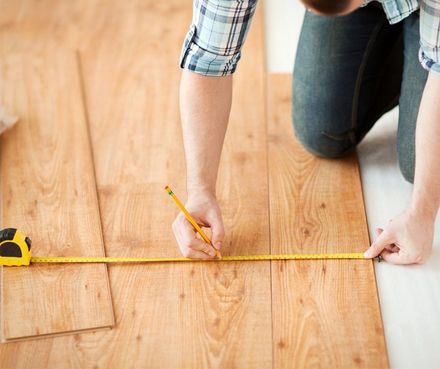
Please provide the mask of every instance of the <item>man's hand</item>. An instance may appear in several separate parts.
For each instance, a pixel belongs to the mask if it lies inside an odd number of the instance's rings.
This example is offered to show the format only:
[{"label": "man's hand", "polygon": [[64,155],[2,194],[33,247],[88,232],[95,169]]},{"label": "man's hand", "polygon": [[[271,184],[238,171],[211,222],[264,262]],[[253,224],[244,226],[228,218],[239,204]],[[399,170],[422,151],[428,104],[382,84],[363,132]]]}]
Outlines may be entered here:
[{"label": "man's hand", "polygon": [[435,220],[440,204],[440,152],[440,147],[438,143],[440,138],[440,105],[437,100],[440,95],[440,75],[430,71],[425,87],[419,110],[416,132],[416,158],[414,187],[411,202],[407,210],[402,214],[391,221],[384,230],[378,228],[378,237],[366,252],[365,257],[371,258],[380,255],[388,262],[396,264],[402,264],[423,263],[431,253]]},{"label": "man's hand", "polygon": [[192,226],[186,219],[183,214],[179,214],[173,224],[173,231],[183,255],[191,258],[208,259],[215,256],[215,248],[220,249],[224,234],[223,224],[220,210],[215,196],[217,175],[223,143],[228,122],[232,96],[232,76],[214,77],[207,77],[185,70],[183,70],[180,89],[180,104],[182,128],[186,162],[188,199],[186,207],[190,213],[201,226],[210,227],[212,232],[211,240],[214,246],[208,244],[196,237],[196,233]]},{"label": "man's hand", "polygon": [[224,228],[220,209],[215,196],[209,193],[200,193],[194,196],[190,195],[185,206],[188,211],[194,218],[200,226],[211,228],[211,236],[212,246],[197,237],[197,233],[192,225],[188,221],[182,213],[177,216],[172,226],[173,231],[182,254],[186,257],[197,259],[213,259],[216,255],[215,249],[220,250],[224,237]]},{"label": "man's hand", "polygon": [[373,258],[379,255],[386,261],[395,264],[411,264],[416,263],[420,264],[426,261],[431,253],[433,241],[433,237],[435,218],[435,214],[416,211],[408,210],[389,222],[385,229],[377,228],[378,237],[376,239],[365,253],[365,257]]}]

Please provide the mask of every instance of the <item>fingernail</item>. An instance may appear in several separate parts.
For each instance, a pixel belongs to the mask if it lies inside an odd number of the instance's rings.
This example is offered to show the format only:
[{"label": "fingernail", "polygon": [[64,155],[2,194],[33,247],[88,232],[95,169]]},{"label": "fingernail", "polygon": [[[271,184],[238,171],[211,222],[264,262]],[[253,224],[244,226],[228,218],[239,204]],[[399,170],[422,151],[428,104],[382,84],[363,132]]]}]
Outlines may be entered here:
[{"label": "fingernail", "polygon": [[219,241],[215,243],[214,246],[217,250],[220,250],[222,245],[223,244]]},{"label": "fingernail", "polygon": [[210,248],[208,252],[208,254],[212,257],[216,256],[216,251],[212,248]]},{"label": "fingernail", "polygon": [[372,256],[372,254],[370,250],[368,250],[364,253],[364,257],[367,258],[371,258]]}]

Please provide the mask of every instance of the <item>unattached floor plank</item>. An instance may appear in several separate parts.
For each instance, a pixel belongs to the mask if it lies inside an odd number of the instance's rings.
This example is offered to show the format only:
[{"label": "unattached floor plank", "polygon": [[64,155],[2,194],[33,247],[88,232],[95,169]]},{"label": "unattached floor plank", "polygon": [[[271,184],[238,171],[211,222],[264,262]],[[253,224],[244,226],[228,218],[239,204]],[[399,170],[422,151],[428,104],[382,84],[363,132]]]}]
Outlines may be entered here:
[{"label": "unattached floor plank", "polygon": [[[2,136],[0,173],[1,177],[1,227],[18,227],[33,240],[32,252],[36,256],[104,256],[104,250],[95,179],[75,52],[51,49],[40,53],[1,55],[0,60],[0,100],[21,119],[16,126]],[[28,267],[5,267],[1,270],[2,276],[1,306],[2,340],[5,341],[113,326],[114,321],[107,269],[105,265],[33,265]]]}]

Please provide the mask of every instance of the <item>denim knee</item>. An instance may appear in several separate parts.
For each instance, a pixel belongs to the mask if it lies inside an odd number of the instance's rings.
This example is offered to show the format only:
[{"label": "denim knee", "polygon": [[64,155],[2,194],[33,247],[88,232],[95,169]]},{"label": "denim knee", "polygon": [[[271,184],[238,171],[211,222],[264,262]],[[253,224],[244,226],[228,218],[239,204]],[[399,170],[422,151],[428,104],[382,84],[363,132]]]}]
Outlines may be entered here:
[{"label": "denim knee", "polygon": [[[293,101],[292,108],[293,124],[295,135],[306,150],[317,156],[327,158],[337,158],[342,156],[351,151],[357,144],[354,130],[348,130],[341,132],[333,132],[334,128],[330,133],[330,127],[337,127],[341,125],[341,116],[330,111],[325,114],[317,114],[316,109],[309,104],[304,104]],[[320,117],[323,117],[321,122]]]},{"label": "denim knee", "polygon": [[325,90],[312,83],[298,71],[297,78],[293,78],[292,93],[292,117],[295,134],[300,142],[308,151],[317,156],[328,158],[337,158],[342,156],[356,146],[357,142],[355,131],[352,127],[352,110],[350,104],[346,97],[340,99],[335,97],[333,87]]},{"label": "denim knee", "polygon": [[295,134],[298,139],[304,148],[311,153],[316,156],[327,158],[338,158],[344,156],[348,152],[355,147],[355,145],[346,143],[346,140],[341,141],[327,136],[322,132],[315,131],[304,129],[306,130],[298,129],[296,128],[296,124],[294,124],[295,128]]}]

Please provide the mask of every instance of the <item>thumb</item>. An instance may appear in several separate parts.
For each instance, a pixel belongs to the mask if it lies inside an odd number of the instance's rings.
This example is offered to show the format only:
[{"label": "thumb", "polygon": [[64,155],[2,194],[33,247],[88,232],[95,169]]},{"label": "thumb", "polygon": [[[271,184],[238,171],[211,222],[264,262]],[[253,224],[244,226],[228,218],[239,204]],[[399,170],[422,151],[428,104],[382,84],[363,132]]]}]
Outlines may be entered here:
[{"label": "thumb", "polygon": [[373,258],[377,256],[384,250],[386,246],[392,243],[392,238],[390,234],[386,231],[382,230],[378,231],[379,235],[369,248],[363,255],[367,258]]},{"label": "thumb", "polygon": [[212,245],[219,251],[221,247],[224,239],[225,233],[223,222],[220,214],[217,213],[209,220],[212,234]]}]

